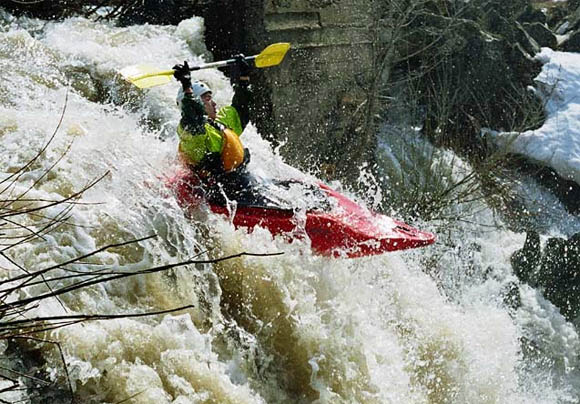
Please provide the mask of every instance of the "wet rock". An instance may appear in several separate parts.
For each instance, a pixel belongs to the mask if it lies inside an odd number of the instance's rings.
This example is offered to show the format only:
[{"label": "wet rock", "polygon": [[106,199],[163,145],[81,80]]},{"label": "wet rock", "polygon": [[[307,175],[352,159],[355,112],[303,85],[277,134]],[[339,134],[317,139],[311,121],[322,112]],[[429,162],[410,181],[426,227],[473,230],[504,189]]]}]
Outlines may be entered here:
[{"label": "wet rock", "polygon": [[566,52],[580,52],[580,30],[576,30],[569,35],[569,37],[562,42],[559,47],[559,50]]},{"label": "wet rock", "polygon": [[76,1],[72,0],[62,0],[60,1],[9,1],[0,3],[2,8],[11,13],[18,16],[23,15],[45,19],[60,19],[72,15],[80,9]]},{"label": "wet rock", "polygon": [[548,239],[542,255],[540,266],[541,270],[540,285],[547,287],[552,287],[560,281],[560,273],[563,272],[566,262],[566,240],[562,238],[551,238]]},{"label": "wet rock", "polygon": [[549,28],[555,32],[555,29],[560,25],[567,15],[565,10],[562,8],[554,8],[549,11],[548,16],[547,23],[546,23]]},{"label": "wet rock", "polygon": [[124,26],[132,25],[136,25],[148,23],[159,24],[176,24],[181,17],[173,12],[167,12],[167,10],[176,10],[177,6],[176,2],[173,0],[142,0],[140,6],[141,7],[130,7],[119,17],[119,23]]},{"label": "wet rock", "polygon": [[577,30],[580,26],[580,2],[576,1],[568,1],[568,12],[566,18],[564,19],[564,23],[567,23],[568,30]]},{"label": "wet rock", "polygon": [[530,232],[522,249],[515,252],[511,257],[511,261],[514,272],[520,280],[540,289],[546,298],[554,304],[568,320],[572,321],[580,316],[580,232],[567,239],[554,237],[547,240],[542,252],[540,248],[539,237],[536,233]]},{"label": "wet rock", "polygon": [[548,47],[556,50],[557,45],[558,45],[556,36],[545,24],[537,22],[532,23],[523,23],[522,26],[527,33],[537,42],[539,46],[544,47]]},{"label": "wet rock", "polygon": [[547,17],[545,13],[541,10],[536,8],[529,4],[524,9],[518,16],[517,19],[520,23],[534,23],[545,24],[547,21]]},{"label": "wet rock", "polygon": [[527,233],[525,242],[523,248],[515,252],[511,257],[511,264],[515,274],[521,280],[534,286],[537,286],[537,272],[541,257],[540,242],[540,237],[538,233],[533,231]]},{"label": "wet rock", "polygon": [[518,44],[531,56],[533,56],[539,52],[540,48],[533,38],[524,30],[521,24],[516,21],[510,21],[498,12],[493,9],[487,16],[486,25],[487,29],[491,32],[502,37],[511,44]]},{"label": "wet rock", "polygon": [[509,1],[501,0],[472,0],[469,2],[463,3],[462,7],[470,8],[478,10],[479,12],[483,12],[484,15],[488,14],[491,10],[496,10],[502,15],[509,19],[513,19],[520,15],[525,8],[529,5],[529,0],[513,0]]},{"label": "wet rock", "polygon": [[578,2],[569,0],[566,7],[556,7],[550,12],[549,24],[557,34],[562,35],[569,33],[576,30],[580,27],[580,7],[578,7]]},{"label": "wet rock", "polygon": [[505,306],[509,308],[511,312],[517,310],[521,305],[521,297],[519,291],[519,285],[515,282],[510,282],[504,286],[500,292],[504,302]]},{"label": "wet rock", "polygon": [[554,195],[555,195],[570,213],[575,214],[580,213],[580,185],[573,181],[562,177],[554,170],[549,167],[540,165],[529,160],[523,159],[517,159],[517,167],[520,172],[525,175],[529,175],[538,180],[541,185],[545,187]]}]

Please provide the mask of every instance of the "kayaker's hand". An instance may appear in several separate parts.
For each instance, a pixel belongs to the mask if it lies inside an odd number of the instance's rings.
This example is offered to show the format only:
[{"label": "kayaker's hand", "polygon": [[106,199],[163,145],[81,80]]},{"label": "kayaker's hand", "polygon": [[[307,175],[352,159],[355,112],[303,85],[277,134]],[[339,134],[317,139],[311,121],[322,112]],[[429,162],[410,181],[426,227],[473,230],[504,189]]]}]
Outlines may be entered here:
[{"label": "kayaker's hand", "polygon": [[249,76],[251,69],[249,63],[245,60],[245,56],[242,54],[237,54],[232,58],[235,59],[235,63],[231,66],[230,71],[230,79],[232,84],[237,84],[243,81],[249,81]]},{"label": "kayaker's hand", "polygon": [[184,63],[175,65],[172,69],[174,70],[174,77],[179,81],[180,81],[184,89],[191,88],[191,77],[190,68],[186,60]]},{"label": "kayaker's hand", "polygon": [[236,63],[239,69],[241,78],[242,77],[247,76],[249,76],[251,69],[251,68],[248,62],[245,58],[245,54],[238,54],[234,56],[234,59],[236,59]]}]

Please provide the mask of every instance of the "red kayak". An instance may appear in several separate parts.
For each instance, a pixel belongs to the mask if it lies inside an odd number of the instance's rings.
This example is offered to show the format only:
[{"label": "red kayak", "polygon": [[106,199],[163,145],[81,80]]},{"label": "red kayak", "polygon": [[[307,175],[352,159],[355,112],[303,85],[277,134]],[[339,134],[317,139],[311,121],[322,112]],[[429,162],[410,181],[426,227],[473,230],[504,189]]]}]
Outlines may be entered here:
[{"label": "red kayak", "polygon": [[[368,256],[429,245],[435,242],[435,236],[431,233],[418,230],[404,223],[370,211],[322,183],[311,185],[298,181],[280,181],[245,188],[235,199],[236,205],[235,209],[229,209],[226,201],[217,201],[213,198],[206,198],[196,176],[186,172],[181,172],[168,180],[168,184],[173,190],[180,205],[185,209],[197,208],[202,202],[206,203],[213,212],[227,216],[234,212],[233,224],[236,228],[243,227],[251,231],[256,225],[267,229],[274,235],[285,234],[292,238],[301,238],[300,230],[304,230],[310,239],[312,249],[318,253],[327,256],[345,256],[351,258]],[[291,188],[303,190],[304,200],[311,198],[306,208],[293,208],[292,200],[296,201],[296,192],[284,200],[276,191],[287,191]],[[253,188],[253,192],[248,192],[248,188]],[[302,209],[302,216],[297,212]]]}]

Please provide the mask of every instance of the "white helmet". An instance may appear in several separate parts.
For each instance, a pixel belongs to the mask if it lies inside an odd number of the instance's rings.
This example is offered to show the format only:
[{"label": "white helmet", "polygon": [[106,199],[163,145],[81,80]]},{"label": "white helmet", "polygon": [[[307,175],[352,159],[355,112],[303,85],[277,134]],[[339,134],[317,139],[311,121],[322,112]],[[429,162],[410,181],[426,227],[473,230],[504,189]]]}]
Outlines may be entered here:
[{"label": "white helmet", "polygon": [[192,85],[193,93],[196,98],[201,99],[202,95],[208,92],[212,92],[211,88],[204,83],[200,81],[195,81]]},{"label": "white helmet", "polygon": [[[195,81],[192,85],[193,94],[195,98],[201,102],[201,96],[208,92],[212,92],[211,88],[204,83],[200,81]],[[176,99],[177,104],[180,108],[184,95],[184,90],[180,87],[177,94]]]}]

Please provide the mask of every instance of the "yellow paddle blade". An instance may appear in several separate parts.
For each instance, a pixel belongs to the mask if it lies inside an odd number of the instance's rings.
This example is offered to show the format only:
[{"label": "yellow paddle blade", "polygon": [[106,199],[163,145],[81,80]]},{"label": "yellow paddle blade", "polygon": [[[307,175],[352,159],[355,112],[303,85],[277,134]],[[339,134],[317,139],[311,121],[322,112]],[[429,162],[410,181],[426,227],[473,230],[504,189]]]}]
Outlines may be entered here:
[{"label": "yellow paddle blade", "polygon": [[155,67],[147,65],[135,65],[123,68],[120,73],[123,78],[136,86],[143,89],[165,84],[166,84],[172,81],[174,70],[161,70]]},{"label": "yellow paddle blade", "polygon": [[256,56],[255,62],[255,66],[259,68],[268,67],[277,65],[281,63],[290,47],[290,43],[276,43],[270,45],[263,50],[260,54]]}]

